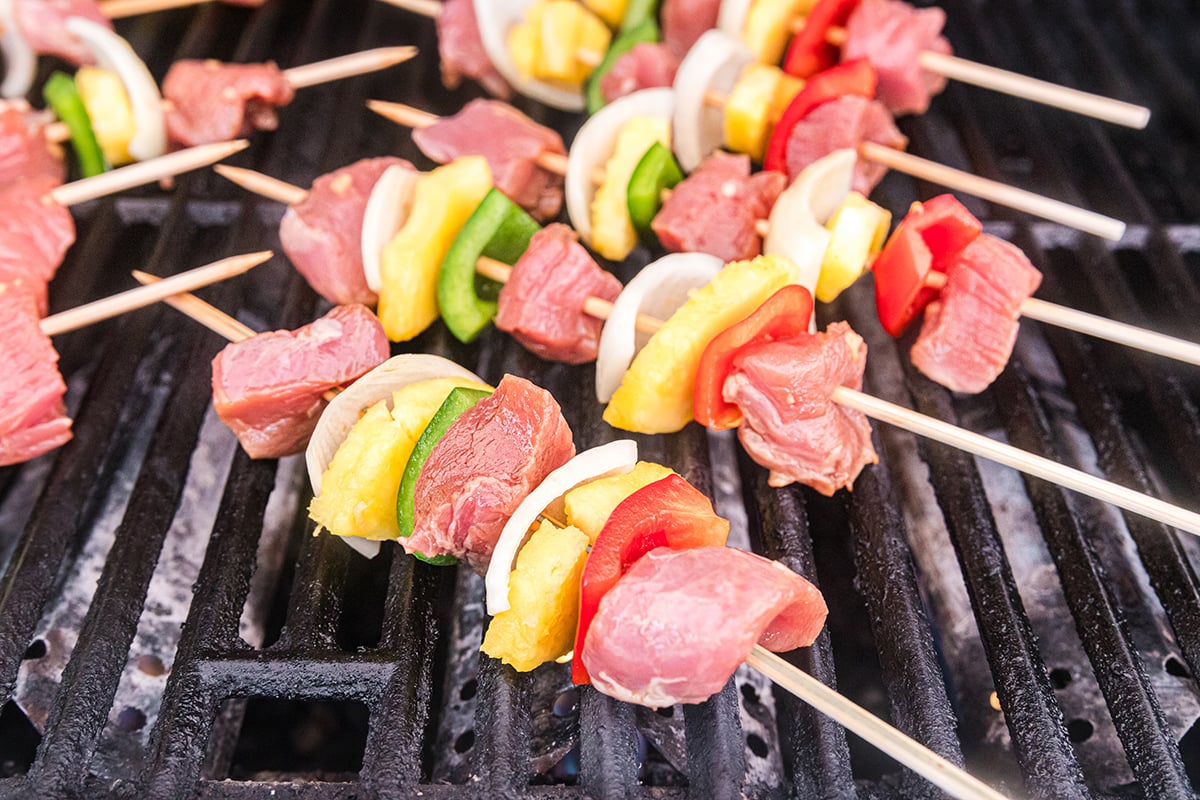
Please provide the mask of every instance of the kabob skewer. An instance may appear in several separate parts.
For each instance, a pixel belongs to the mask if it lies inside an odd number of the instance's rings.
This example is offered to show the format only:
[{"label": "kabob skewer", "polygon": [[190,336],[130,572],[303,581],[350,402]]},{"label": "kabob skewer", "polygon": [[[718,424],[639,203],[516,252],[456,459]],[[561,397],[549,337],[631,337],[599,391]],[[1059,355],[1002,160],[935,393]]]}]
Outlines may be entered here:
[{"label": "kabob skewer", "polygon": [[[859,157],[913,177],[941,185],[952,190],[975,196],[1003,206],[1112,240],[1121,240],[1127,226],[1120,220],[996,181],[978,176],[873,142],[864,141],[856,148]],[[368,99],[367,106],[374,112],[398,124],[415,129],[430,127],[441,119],[438,115],[401,103]],[[568,157],[544,151],[536,160],[538,165],[558,175],[566,175]],[[723,105],[724,97],[709,97],[710,105]],[[602,183],[603,172],[592,176],[594,182]]]},{"label": "kabob skewer", "polygon": [[[760,672],[783,688],[860,736],[955,797],[998,800],[1004,796],[931,750],[760,645],[756,645],[745,663]],[[253,331],[215,307],[191,295],[179,294],[166,299],[167,303],[219,335],[236,342],[253,335]],[[147,285],[159,283],[162,279],[134,270],[134,278]]]},{"label": "kabob skewer", "polygon": [[[1015,447],[844,386],[834,388],[831,399],[836,403],[875,419],[1010,467],[1196,535],[1200,535],[1200,514]],[[302,199],[306,194],[303,189],[272,179],[259,182],[252,171],[220,165],[216,169],[219,173],[249,190],[274,200],[286,202]],[[497,281],[506,280],[511,269],[509,265],[482,258],[480,273]],[[591,298],[584,309],[590,315],[604,320],[613,305],[602,298]],[[662,321],[639,314],[637,327],[640,332],[652,334],[662,326]]]},{"label": "kabob skewer", "polygon": [[[1074,113],[1136,129],[1144,129],[1148,123],[1152,112],[1146,107],[1046,81],[942,52],[924,50],[917,54],[917,63],[922,69],[943,77]],[[443,3],[439,0],[382,0],[388,4],[434,20],[441,14]],[[839,48],[847,41],[845,28],[830,26],[825,33],[825,43]],[[576,55],[580,63],[594,67],[600,63],[598,54],[585,50]],[[798,33],[805,28],[805,18],[793,19],[789,27],[791,32]]]}]

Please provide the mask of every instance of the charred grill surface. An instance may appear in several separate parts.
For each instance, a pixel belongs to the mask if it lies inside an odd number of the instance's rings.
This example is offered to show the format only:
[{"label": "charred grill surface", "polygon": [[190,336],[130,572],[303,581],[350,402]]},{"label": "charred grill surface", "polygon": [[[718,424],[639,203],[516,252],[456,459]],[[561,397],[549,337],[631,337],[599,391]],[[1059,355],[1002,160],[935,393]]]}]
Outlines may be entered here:
[{"label": "charred grill surface", "polygon": [[[313,538],[302,463],[249,461],[208,409],[208,361],[221,343],[193,323],[161,307],[58,338],[76,438],[55,454],[0,474],[0,797],[402,798],[938,797],[932,787],[744,669],[709,703],[651,713],[572,686],[563,664],[521,676],[478,655],[484,624],[481,580],[407,559],[393,546],[368,563],[331,537]],[[782,561],[819,583],[832,609],[827,631],[793,661],[994,785],[1031,797],[1193,797],[1200,782],[1200,590],[1197,541],[879,425],[875,437],[882,461],[832,501],[801,488],[773,489],[729,435],[709,435],[694,426],[673,437],[638,437],[643,457],[668,463],[713,497],[733,522],[733,542]],[[990,231],[1016,242],[1047,275],[1042,297],[1192,339],[1200,338],[1200,225],[1200,58],[1194,50],[1200,15],[1185,1],[944,2],[957,53],[1069,85],[1145,102],[1155,113],[1148,131],[1127,131],[953,84],[923,117],[902,121],[914,152],[1134,222],[1115,246],[968,200]],[[891,341],[875,320],[870,286],[856,286],[819,320],[848,319],[870,344],[867,385],[873,393],[1193,507],[1200,505],[1200,371],[1025,322],[1012,366],[979,398],[958,397],[924,380],[907,361],[908,340]],[[236,162],[298,184],[361,156],[395,154],[427,166],[405,132],[365,111],[364,100],[377,96],[448,114],[477,92],[440,89],[433,24],[372,0],[273,0],[253,11],[213,4],[125,21],[118,26],[160,79],[174,58],[274,59],[285,67],[376,45],[417,43],[422,56],[392,72],[305,90]],[[129,268],[168,274],[233,253],[278,246],[279,205],[253,198],[207,172],[181,178],[172,194],[149,188],[78,208],[79,237],[50,292],[56,310],[129,286]],[[494,382],[506,371],[526,375],[559,397],[580,450],[615,438],[591,396],[591,368],[546,364],[495,331],[464,347],[438,326],[403,349],[446,354]],[[321,308],[283,257],[205,296],[256,329],[295,327]],[[938,189],[893,174],[877,197],[896,214]],[[529,114],[571,136],[578,121],[528,105]]]}]

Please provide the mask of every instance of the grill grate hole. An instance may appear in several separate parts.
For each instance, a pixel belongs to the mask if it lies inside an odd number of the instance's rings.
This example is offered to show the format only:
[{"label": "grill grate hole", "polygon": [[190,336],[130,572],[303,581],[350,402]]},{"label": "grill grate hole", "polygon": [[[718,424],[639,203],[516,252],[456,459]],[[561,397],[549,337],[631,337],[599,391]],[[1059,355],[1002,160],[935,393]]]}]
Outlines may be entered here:
[{"label": "grill grate hole", "polygon": [[[361,767],[366,740],[369,714],[365,704],[351,701],[318,702],[260,697],[251,697],[246,702],[245,713],[227,777],[239,781],[270,779],[301,779],[337,782],[353,780]],[[231,699],[226,705],[240,701]]]}]

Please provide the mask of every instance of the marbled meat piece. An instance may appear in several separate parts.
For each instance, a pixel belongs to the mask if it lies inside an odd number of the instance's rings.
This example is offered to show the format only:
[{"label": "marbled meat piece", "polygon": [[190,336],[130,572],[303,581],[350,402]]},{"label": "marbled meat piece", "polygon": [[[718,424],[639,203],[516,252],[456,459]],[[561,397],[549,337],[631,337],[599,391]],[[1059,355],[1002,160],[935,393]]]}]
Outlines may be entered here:
[{"label": "marbled meat piece", "polygon": [[374,305],[379,298],[367,285],[362,262],[361,239],[364,212],[371,192],[382,173],[391,166],[413,167],[408,161],[392,157],[364,159],[317,178],[305,199],[289,208],[280,223],[280,242],[285,253],[314,290],[332,303]]},{"label": "marbled meat piece", "polygon": [[72,421],[66,416],[63,402],[66,386],[57,368],[58,356],[49,338],[40,330],[38,309],[34,295],[23,289],[0,281],[0,358],[5,374],[0,384],[0,466],[24,462],[70,441]]},{"label": "marbled meat piece", "polygon": [[945,10],[936,7],[917,8],[902,0],[861,0],[846,24],[846,41],[842,49],[842,59],[847,61],[860,58],[868,58],[878,75],[877,97],[894,115],[926,113],[932,96],[944,89],[946,78],[921,67],[917,58],[921,52],[928,51],[950,55],[953,49],[941,33],[945,22]]},{"label": "marbled meat piece", "polygon": [[413,131],[412,139],[425,155],[435,162],[446,163],[464,155],[481,155],[487,160],[496,188],[539,220],[553,219],[558,214],[563,198],[563,177],[538,165],[535,160],[547,153],[566,155],[562,137],[556,132],[536,122],[502,101],[475,99],[456,114],[442,118],[430,126]]},{"label": "marbled meat piece", "polygon": [[1042,276],[1019,248],[994,236],[982,234],[963,250],[947,269],[946,284],[935,301],[926,306],[924,323],[910,354],[914,365],[929,378],[955,391],[973,393],[983,391],[1003,370],[1011,354],[1018,332],[1021,303],[1033,294],[1040,285]]},{"label": "marbled meat piece", "polygon": [[450,555],[465,561],[478,573],[484,574],[506,521],[525,498],[548,474],[574,456],[572,433],[556,401],[547,391],[521,378],[506,374],[493,393],[462,414],[434,447],[419,475],[415,489],[414,535],[399,540],[405,550],[429,556]]},{"label": "marbled meat piece", "polygon": [[483,45],[474,8],[473,0],[445,0],[435,20],[443,86],[449,89],[457,88],[464,77],[478,81],[491,95],[504,99],[512,97],[512,89],[492,63]]},{"label": "marbled meat piece", "polygon": [[56,56],[77,65],[95,64],[92,53],[80,39],[66,30],[65,21],[72,17],[81,17],[112,30],[112,23],[100,8],[96,0],[12,0],[12,14],[20,32],[34,51],[40,54]]},{"label": "marbled meat piece", "polygon": [[256,130],[275,130],[279,124],[275,108],[290,103],[294,96],[294,91],[283,72],[272,62],[249,64],[234,64],[208,59],[204,60],[180,60],[173,63],[163,82],[163,96],[169,107],[165,116],[168,135],[172,142],[188,146],[227,141],[248,135]]},{"label": "marbled meat piece", "polygon": [[652,228],[665,248],[672,251],[708,253],[727,261],[750,259],[762,253],[762,239],[756,228],[758,221],[767,219],[776,200],[787,184],[788,178],[780,172],[765,171],[752,175],[749,155],[734,155],[718,151],[703,161],[700,167],[674,188],[652,223]]},{"label": "marbled meat piece", "polygon": [[644,89],[672,86],[681,60],[674,55],[666,45],[660,43],[640,42],[617,58],[607,73],[601,78],[600,91],[606,103],[611,103],[620,98]]},{"label": "marbled meat piece", "polygon": [[276,458],[303,451],[327,402],[322,395],[331,388],[347,384],[387,360],[390,348],[381,324],[371,311],[362,305],[337,306],[322,318],[297,330],[267,332],[227,346],[212,360],[213,404],[217,415],[236,435],[251,458]]},{"label": "marbled meat piece", "polygon": [[672,54],[679,59],[683,58],[703,33],[710,29],[717,27],[717,23],[721,0],[664,0],[661,9],[661,20],[663,35],[663,41]]},{"label": "marbled meat piece", "polygon": [[[804,168],[836,150],[847,148],[856,149],[865,140],[896,149],[904,149],[908,139],[896,128],[891,113],[878,101],[855,95],[847,95],[817,106],[795,126],[789,135],[786,148],[786,160],[789,177],[793,181]],[[886,166],[858,158],[852,181],[852,189],[867,196],[886,174]]]},{"label": "marbled meat piece", "polygon": [[35,297],[39,313],[45,315],[47,308],[47,285],[52,280],[75,237],[74,220],[69,210],[53,200],[47,193],[58,185],[57,177],[42,177],[8,185],[0,189],[0,282],[21,285]]},{"label": "marbled meat piece", "polygon": [[824,333],[806,333],[793,337],[751,344],[736,353],[722,391],[726,401],[737,405],[744,416],[737,434],[750,457],[770,470],[769,484],[777,488],[798,481],[828,496],[844,487],[850,488],[864,465],[877,463],[878,458],[872,446],[870,425],[863,413],[842,407],[830,398],[839,385],[861,390],[867,346],[845,321],[831,324]]},{"label": "marbled meat piece", "polygon": [[55,185],[63,183],[66,176],[66,168],[61,148],[48,142],[45,133],[45,125],[55,119],[50,112],[34,112],[25,100],[0,101],[0,187],[25,180],[47,178]]},{"label": "marbled meat piece", "polygon": [[783,565],[748,552],[728,547],[705,547],[677,550],[661,547],[640,558],[600,601],[581,654],[594,686],[608,696],[657,709],[679,703],[701,703],[721,690],[757,643],[779,653],[810,645],[822,630],[828,609],[818,588]]},{"label": "marbled meat piece", "polygon": [[602,321],[583,312],[583,305],[590,295],[612,302],[620,292],[623,286],[615,276],[602,269],[579,243],[576,233],[565,225],[555,222],[534,235],[529,246],[514,266],[510,278],[500,292],[496,327],[511,334],[529,350],[544,359],[574,364],[594,361],[597,357]]}]

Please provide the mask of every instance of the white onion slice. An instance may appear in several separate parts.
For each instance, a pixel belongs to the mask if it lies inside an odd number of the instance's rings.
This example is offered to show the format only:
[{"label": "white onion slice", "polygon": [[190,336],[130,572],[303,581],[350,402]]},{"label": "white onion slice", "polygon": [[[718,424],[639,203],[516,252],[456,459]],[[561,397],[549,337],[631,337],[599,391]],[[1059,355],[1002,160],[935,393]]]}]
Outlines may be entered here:
[{"label": "white onion slice", "polygon": [[335,538],[343,542],[353,550],[368,559],[372,559],[376,557],[381,550],[381,542],[376,540],[370,540],[355,536],[335,536]]},{"label": "white onion slice", "polygon": [[322,476],[351,429],[365,410],[381,400],[386,400],[390,409],[393,393],[411,384],[437,378],[456,377],[482,383],[479,377],[448,359],[426,354],[404,354],[393,357],[361,377],[335,397],[324,410],[314,430],[305,453],[306,464],[314,495],[320,495]]},{"label": "white onion slice", "polygon": [[754,0],[721,0],[718,16],[717,28],[740,40],[746,19]]},{"label": "white onion slice", "polygon": [[724,144],[724,108],[707,102],[710,94],[728,97],[745,67],[755,61],[751,51],[735,37],[721,30],[714,29],[706,32],[700,37],[680,64],[674,83],[676,98],[673,119],[673,146],[680,165],[685,173],[695,170],[705,158]]},{"label": "white onion slice", "polygon": [[129,154],[140,162],[163,155],[167,149],[167,139],[163,109],[163,101],[156,82],[146,65],[136,54],[128,42],[110,30],[90,20],[78,17],[69,17],[65,24],[67,30],[78,37],[90,49],[100,67],[117,73],[129,97],[135,121],[135,132],[128,146]]},{"label": "white onion slice", "polygon": [[629,472],[637,463],[637,444],[632,440],[619,440],[582,452],[553,471],[523,500],[506,523],[497,542],[485,577],[487,613],[493,616],[509,609],[508,588],[513,564],[530,528],[545,508],[575,487],[585,482],[615,474]]},{"label": "white onion slice", "polygon": [[524,22],[526,10],[535,0],[473,0],[483,46],[490,60],[503,77],[520,93],[545,104],[568,111],[583,111],[586,105],[582,90],[575,90],[533,79],[527,79],[522,76],[508,50],[507,39],[509,30],[512,26]]},{"label": "white onion slice", "polygon": [[379,293],[382,289],[382,262],[384,250],[406,221],[411,210],[420,173],[413,169],[399,165],[394,165],[385,170],[378,179],[372,190],[365,207],[363,221],[361,239],[362,263],[367,284],[372,291]]},{"label": "white onion slice", "polygon": [[710,282],[723,266],[721,258],[701,253],[673,253],[665,256],[646,266],[626,285],[614,303],[611,312],[602,329],[596,366],[596,395],[599,402],[606,404],[619,386],[634,357],[651,336],[636,330],[636,317],[643,313],[659,319],[667,319],[686,302],[692,292]]},{"label": "white onion slice", "polygon": [[814,294],[823,258],[831,237],[825,225],[849,194],[857,155],[854,149],[841,149],[833,152],[806,167],[776,201],[769,216],[769,229],[762,248],[765,254],[786,256],[799,268],[802,278],[797,282]]},{"label": "white onion slice", "polygon": [[659,117],[670,118],[675,97],[671,89],[655,88],[638,91],[605,106],[584,123],[571,144],[565,178],[564,189],[568,215],[573,226],[583,242],[590,245],[592,229],[591,206],[597,187],[592,177],[604,167],[614,151],[619,132],[630,120],[640,117]]},{"label": "white onion slice", "polygon": [[0,0],[0,49],[3,53],[5,69],[5,75],[0,87],[0,96],[7,98],[18,98],[26,96],[32,87],[36,74],[38,56],[21,33],[14,16],[13,9],[14,0]]}]

